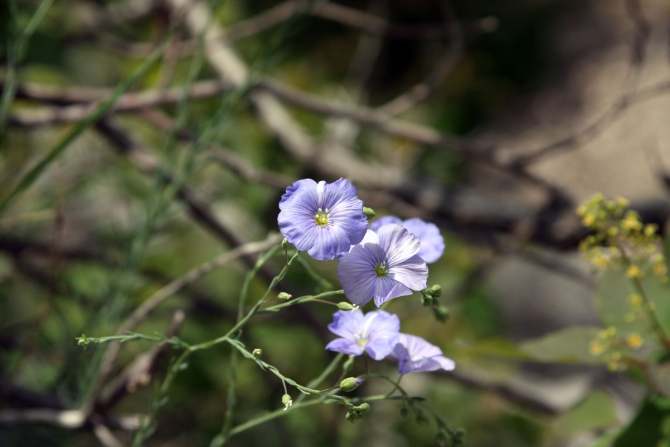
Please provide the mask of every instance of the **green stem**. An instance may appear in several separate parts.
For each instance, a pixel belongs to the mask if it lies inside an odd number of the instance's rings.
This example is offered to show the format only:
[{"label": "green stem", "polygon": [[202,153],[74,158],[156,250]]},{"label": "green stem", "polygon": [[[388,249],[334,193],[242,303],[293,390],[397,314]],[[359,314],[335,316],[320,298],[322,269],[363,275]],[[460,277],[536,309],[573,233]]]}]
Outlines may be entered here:
[{"label": "green stem", "polygon": [[[653,309],[653,304],[648,297],[641,282],[639,277],[635,276],[630,279],[638,294],[642,297],[643,303],[643,308],[644,308],[660,341],[667,351],[670,351],[670,337],[661,323]],[[622,255],[622,258],[626,264],[626,268],[634,265],[627,255],[623,247],[619,246],[619,249]]]},{"label": "green stem", "polygon": [[[2,95],[0,99],[0,135],[2,134],[8,120],[8,112],[15,95],[17,87],[17,67],[23,58],[26,46],[30,38],[41,22],[51,6],[54,0],[43,0],[24,29],[17,35],[14,42],[8,44],[7,48],[8,56],[7,60],[8,64]],[[11,19],[16,23],[16,6],[14,1],[10,2]]]},{"label": "green stem", "polygon": [[[327,378],[339,365],[344,358],[344,354],[339,353],[331,362],[322,372],[318,377],[309,382],[307,386],[311,388],[315,388]],[[296,399],[296,402],[302,402],[306,397],[306,395],[302,394]],[[339,387],[339,384],[335,387]]]},{"label": "green stem", "polygon": [[[318,301],[330,297],[344,295],[344,290],[340,290],[336,291],[325,292],[317,295],[310,295],[299,297],[285,303],[280,304],[268,307],[258,312],[261,313],[276,312],[277,310],[295,305],[313,301]],[[328,303],[331,304],[336,304],[334,303]]]},{"label": "green stem", "polygon": [[257,313],[261,306],[267,299],[269,295],[276,285],[283,279],[292,263],[299,254],[297,251],[296,254],[292,257],[279,274],[272,281],[266,292],[263,296],[246,315],[242,320],[241,320],[223,336],[209,341],[194,345],[189,348],[190,351],[195,351],[209,348],[217,344],[228,341],[230,337],[236,333],[240,329]]},{"label": "green stem", "polygon": [[16,198],[21,193],[32,185],[46,168],[75,140],[90,126],[104,116],[113,106],[121,95],[124,93],[142,77],[159,59],[165,50],[170,37],[174,31],[172,30],[158,47],[147,57],[133,73],[130,77],[116,87],[108,97],[101,101],[95,109],[85,118],[81,121],[52,148],[43,159],[26,174],[21,179],[8,195],[0,204],[0,213],[4,211]]}]

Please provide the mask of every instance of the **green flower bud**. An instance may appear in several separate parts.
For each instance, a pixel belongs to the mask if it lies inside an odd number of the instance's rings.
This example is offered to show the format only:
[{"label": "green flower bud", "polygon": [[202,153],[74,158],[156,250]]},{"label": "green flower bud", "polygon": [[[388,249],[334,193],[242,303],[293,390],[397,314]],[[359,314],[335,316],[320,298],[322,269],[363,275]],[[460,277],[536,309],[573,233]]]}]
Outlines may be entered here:
[{"label": "green flower bud", "polygon": [[79,346],[83,346],[85,348],[88,346],[89,342],[88,338],[84,335],[86,334],[82,334],[82,336],[76,338],[77,342],[77,343]]},{"label": "green flower bud", "polygon": [[281,243],[282,248],[286,249],[287,247],[288,249],[288,240],[285,238],[284,238]]},{"label": "green flower bud", "polygon": [[438,298],[442,296],[442,287],[438,284],[434,284],[430,289],[432,293],[431,293],[434,298]]},{"label": "green flower bud", "polygon": [[342,391],[346,392],[350,392],[358,388],[361,384],[365,382],[365,379],[350,377],[343,379],[340,383],[339,387]]},{"label": "green flower bud", "polygon": [[359,306],[346,302],[339,302],[338,304],[337,302],[337,307],[341,310],[350,311],[354,311],[359,309]]},{"label": "green flower bud", "polygon": [[370,411],[370,405],[367,403],[363,403],[355,408],[359,413],[364,414]]},{"label": "green flower bud", "polygon": [[369,220],[373,219],[376,215],[375,211],[371,208],[367,207],[363,207],[363,212],[366,216],[368,220]]},{"label": "green flower bud", "polygon": [[432,296],[432,295],[426,293],[422,293],[421,302],[424,307],[429,307],[434,305],[434,300]]},{"label": "green flower bud", "polygon": [[262,355],[262,350],[258,348],[257,348],[252,351],[252,355],[257,359],[261,357]]},{"label": "green flower bud", "polygon": [[290,395],[288,394],[284,394],[282,397],[282,402],[285,407],[284,410],[287,410],[291,405],[292,407],[292,400]]},{"label": "green flower bud", "polygon": [[281,300],[286,301],[291,299],[292,297],[292,295],[285,292],[280,292],[277,296],[278,299]]},{"label": "green flower bud", "polygon": [[449,319],[450,315],[448,308],[439,306],[441,307],[433,307],[433,312],[436,319],[441,322],[444,323]]}]

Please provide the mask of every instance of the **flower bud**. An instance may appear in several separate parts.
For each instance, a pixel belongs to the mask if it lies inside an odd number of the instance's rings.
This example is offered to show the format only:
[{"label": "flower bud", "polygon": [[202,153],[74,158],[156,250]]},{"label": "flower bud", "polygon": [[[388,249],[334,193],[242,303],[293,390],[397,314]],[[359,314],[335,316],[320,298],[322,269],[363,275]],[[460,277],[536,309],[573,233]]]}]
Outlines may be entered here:
[{"label": "flower bud", "polygon": [[79,346],[83,346],[85,348],[88,346],[89,342],[89,341],[85,335],[83,333],[81,337],[77,337],[76,339]]},{"label": "flower bud", "polygon": [[362,404],[356,407],[354,407],[359,413],[364,414],[370,411],[370,405],[367,403],[362,403]]},{"label": "flower bud", "polygon": [[433,312],[436,319],[441,322],[444,323],[448,320],[450,316],[448,308],[440,306],[441,307],[433,307]]},{"label": "flower bud", "polygon": [[365,382],[365,379],[350,377],[343,379],[340,383],[339,387],[342,391],[346,392],[350,392],[358,388],[361,384]]},{"label": "flower bud", "polygon": [[257,359],[261,357],[262,355],[262,350],[258,348],[257,348],[252,351],[252,355]]},{"label": "flower bud", "polygon": [[289,244],[287,239],[285,238],[284,238],[281,243],[282,248],[287,249]]},{"label": "flower bud", "polygon": [[431,294],[434,298],[438,298],[442,296],[442,287],[438,284],[434,284],[430,289],[432,293]]},{"label": "flower bud", "polygon": [[337,306],[340,310],[351,311],[353,312],[359,309],[359,306],[357,305],[346,302],[341,302],[337,303]]},{"label": "flower bud", "polygon": [[280,292],[277,296],[278,299],[281,300],[286,301],[291,299],[292,297],[292,295],[285,292]]},{"label": "flower bud", "polygon": [[373,219],[376,215],[375,211],[371,208],[367,207],[363,207],[363,212],[366,216],[368,220],[369,220]]},{"label": "flower bud", "polygon": [[287,410],[291,405],[292,407],[292,400],[290,395],[288,394],[284,394],[282,397],[282,402],[285,407],[284,410]]},{"label": "flower bud", "polygon": [[422,293],[421,302],[424,307],[428,307],[433,306],[434,302],[432,295],[426,293]]}]

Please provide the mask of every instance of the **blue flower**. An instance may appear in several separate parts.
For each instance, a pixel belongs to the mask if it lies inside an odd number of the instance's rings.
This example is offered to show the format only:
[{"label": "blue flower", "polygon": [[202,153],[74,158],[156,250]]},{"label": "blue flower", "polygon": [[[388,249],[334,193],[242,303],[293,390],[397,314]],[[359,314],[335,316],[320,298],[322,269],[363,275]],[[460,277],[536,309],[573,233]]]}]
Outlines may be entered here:
[{"label": "blue flower", "polygon": [[397,316],[384,311],[374,311],[364,315],[362,311],[358,310],[353,312],[345,311],[338,311],[333,315],[334,321],[327,327],[331,332],[341,337],[327,344],[326,349],[351,355],[361,355],[365,350],[372,359],[380,360],[391,353],[398,339],[400,324]]},{"label": "blue flower", "polygon": [[306,251],[314,258],[320,260],[329,260],[337,258],[340,254],[361,241],[366,233],[368,225],[366,217],[362,210],[363,202],[358,199],[356,188],[347,180],[342,178],[330,184],[323,181],[317,183],[310,179],[299,180],[287,189],[279,204],[280,212],[278,218],[280,230],[287,240],[299,250]]},{"label": "blue flower", "polygon": [[414,218],[404,221],[395,216],[385,216],[373,221],[370,225],[370,230],[377,232],[383,226],[389,224],[400,224],[419,239],[421,244],[418,254],[426,263],[432,263],[437,261],[443,254],[445,247],[444,240],[438,228],[435,224],[426,222],[418,218]]},{"label": "blue flower", "polygon": [[401,296],[410,295],[413,290],[425,290],[428,273],[428,269],[424,260],[417,255],[420,244],[419,240],[404,228],[396,224],[389,224],[379,229],[377,233],[368,231],[362,241],[342,257],[337,269],[338,274],[345,293],[351,302],[360,306],[364,305],[373,298],[375,303],[378,307],[386,301]]},{"label": "blue flower", "polygon": [[428,371],[433,371],[441,369],[449,371],[455,369],[455,362],[444,356],[440,348],[429,343],[422,338],[417,336],[401,333],[399,335],[398,342],[390,355],[398,360],[398,368],[400,374],[407,374],[411,372]]}]

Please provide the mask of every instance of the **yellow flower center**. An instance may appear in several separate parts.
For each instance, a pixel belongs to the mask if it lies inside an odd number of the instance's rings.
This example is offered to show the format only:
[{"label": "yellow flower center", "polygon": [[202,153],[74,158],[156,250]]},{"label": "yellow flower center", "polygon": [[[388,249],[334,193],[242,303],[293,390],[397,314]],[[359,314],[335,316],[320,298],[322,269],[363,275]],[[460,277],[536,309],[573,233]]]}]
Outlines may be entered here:
[{"label": "yellow flower center", "polygon": [[380,262],[375,268],[375,272],[378,277],[383,277],[387,276],[388,272],[388,264],[385,262]]},{"label": "yellow flower center", "polygon": [[329,210],[327,209],[326,208],[325,212],[320,208],[319,208],[317,213],[314,217],[314,218],[316,222],[319,226],[326,226],[329,222]]}]

